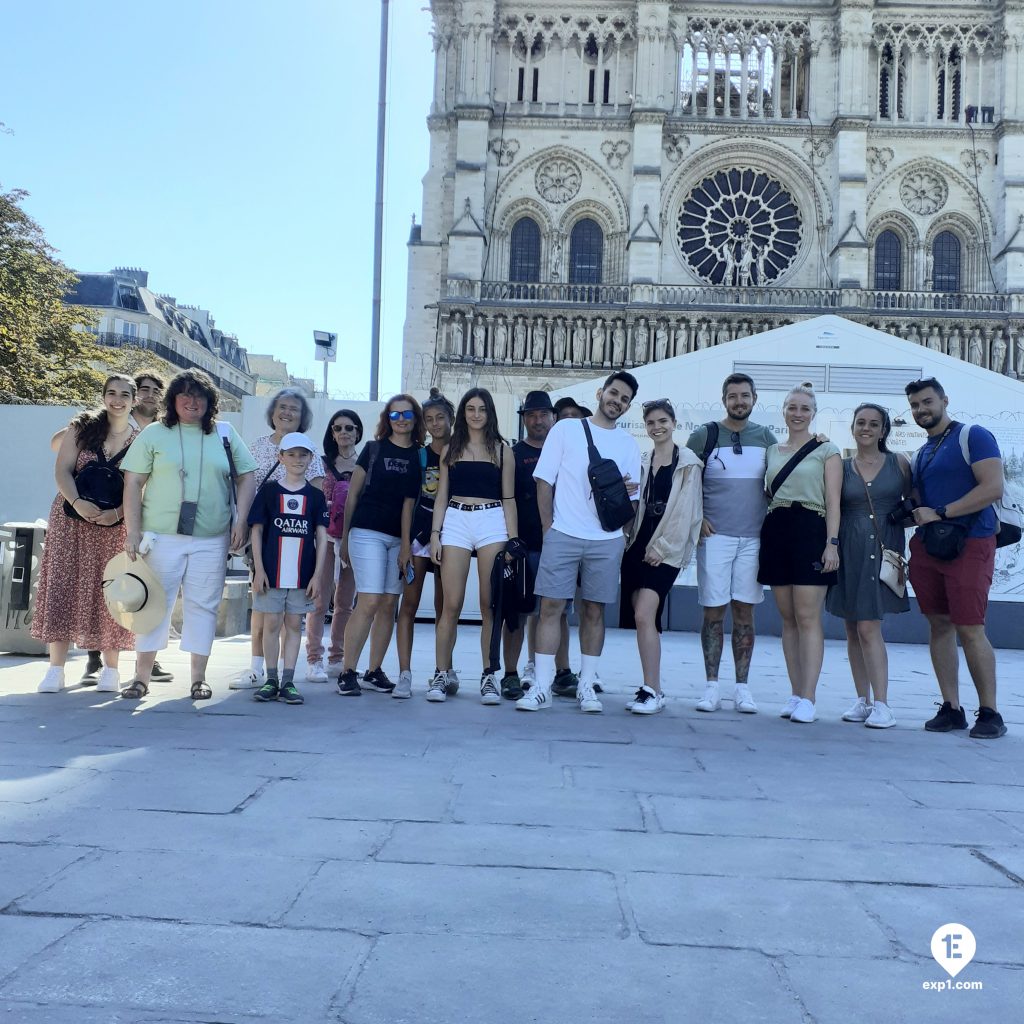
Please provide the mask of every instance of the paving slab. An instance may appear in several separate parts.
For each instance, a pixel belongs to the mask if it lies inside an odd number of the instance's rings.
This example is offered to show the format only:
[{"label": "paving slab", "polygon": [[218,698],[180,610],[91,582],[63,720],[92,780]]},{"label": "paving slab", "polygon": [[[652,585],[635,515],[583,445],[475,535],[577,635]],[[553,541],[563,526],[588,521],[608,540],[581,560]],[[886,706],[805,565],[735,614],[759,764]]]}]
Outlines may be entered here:
[{"label": "paving slab", "polygon": [[[0,985],[23,965],[37,960],[48,948],[81,925],[81,921],[67,918],[25,917],[8,914],[0,914]],[[0,1020],[6,1019],[0,1008]],[[18,1019],[7,1017],[7,1020]]]},{"label": "paving slab", "polygon": [[577,790],[533,787],[513,790],[477,783],[462,786],[451,813],[454,821],[472,823],[504,823],[534,826],[568,826],[584,829],[610,829],[643,830],[644,824],[640,803],[634,794],[609,792],[596,801],[591,795]]},{"label": "paving slab", "polygon": [[[997,785],[979,782],[965,783],[937,783],[914,781],[904,781],[895,784],[896,788],[921,806],[953,810],[970,809],[1013,812],[1024,813],[1024,784],[1012,785]],[[1016,769],[1013,778],[1024,782]]]},{"label": "paving slab", "polygon": [[0,842],[0,862],[3,868],[0,872],[0,909],[17,899],[44,886],[67,867],[77,861],[90,855],[90,851],[70,846],[46,845],[23,845],[7,842]]}]

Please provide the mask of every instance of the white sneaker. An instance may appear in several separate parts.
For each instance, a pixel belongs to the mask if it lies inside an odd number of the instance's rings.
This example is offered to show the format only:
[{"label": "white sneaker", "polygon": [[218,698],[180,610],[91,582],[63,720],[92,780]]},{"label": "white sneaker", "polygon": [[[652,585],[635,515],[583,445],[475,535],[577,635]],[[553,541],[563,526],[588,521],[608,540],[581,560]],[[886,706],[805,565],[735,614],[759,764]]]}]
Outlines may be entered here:
[{"label": "white sneaker", "polygon": [[118,670],[115,668],[104,667],[99,674],[96,686],[97,692],[114,692],[116,693],[120,691],[120,678]]},{"label": "white sneaker", "polygon": [[242,672],[233,680],[229,682],[229,689],[257,689],[261,687],[266,680],[265,669],[256,670],[251,668]]},{"label": "white sneaker", "polygon": [[426,693],[426,700],[430,702],[444,702],[447,697],[447,690],[449,678],[449,673],[439,670],[435,674],[428,683],[428,687]]},{"label": "white sneaker", "polygon": [[534,662],[528,661],[525,665],[520,677],[521,684],[524,691],[528,691],[536,682],[536,674]]},{"label": "white sneaker", "polygon": [[806,698],[801,698],[790,714],[790,721],[803,724],[809,724],[815,722],[815,706],[813,702]]},{"label": "white sneaker", "polygon": [[397,699],[407,699],[412,697],[412,676],[410,671],[400,671],[397,684],[391,694],[392,698]]},{"label": "white sneaker", "polygon": [[307,663],[305,678],[307,682],[314,683],[324,683],[328,682],[328,675],[325,669],[322,659]]},{"label": "white sneaker", "polygon": [[452,697],[458,694],[460,682],[457,672],[453,667],[446,672],[447,677],[446,692],[447,696]]},{"label": "white sneaker", "polygon": [[580,711],[587,713],[599,713],[603,712],[603,706],[601,702],[594,691],[593,682],[585,683],[581,680],[577,686],[577,701]]},{"label": "white sneaker", "polygon": [[54,693],[62,691],[65,685],[65,671],[63,666],[50,666],[37,688],[37,692],[42,693]]},{"label": "white sneaker", "polygon": [[488,672],[483,674],[481,681],[480,692],[481,705],[492,706],[501,704],[501,695],[493,673]]},{"label": "white sneaker", "polygon": [[661,693],[657,693],[645,684],[637,692],[633,701],[629,702],[631,704],[630,711],[635,714],[644,715],[651,715],[661,712],[665,705],[665,696]]},{"label": "white sneaker", "polygon": [[867,702],[864,698],[859,697],[855,703],[842,715],[842,720],[847,722],[864,723],[870,717],[872,710],[872,705]]},{"label": "white sneaker", "polygon": [[534,683],[525,695],[517,700],[515,706],[517,710],[530,711],[538,711],[542,709],[550,707],[552,699],[549,691],[538,686],[534,680]]},{"label": "white sneaker", "polygon": [[737,712],[748,714],[753,714],[758,712],[758,708],[752,697],[748,685],[742,684],[737,684],[734,693],[734,707]]},{"label": "white sneaker", "polygon": [[894,716],[888,705],[883,702],[877,701],[873,705],[869,716],[865,721],[865,726],[872,728],[883,729],[890,728],[896,725]]},{"label": "white sneaker", "polygon": [[703,697],[696,703],[696,709],[703,712],[713,712],[719,710],[721,706],[719,687],[717,682],[708,682]]},{"label": "white sneaker", "polygon": [[780,717],[785,718],[790,718],[794,710],[800,702],[801,699],[795,695],[791,695],[780,713]]},{"label": "white sneaker", "polygon": [[328,679],[331,681],[336,681],[341,675],[343,671],[343,661],[340,660],[336,662],[328,662],[326,670]]}]

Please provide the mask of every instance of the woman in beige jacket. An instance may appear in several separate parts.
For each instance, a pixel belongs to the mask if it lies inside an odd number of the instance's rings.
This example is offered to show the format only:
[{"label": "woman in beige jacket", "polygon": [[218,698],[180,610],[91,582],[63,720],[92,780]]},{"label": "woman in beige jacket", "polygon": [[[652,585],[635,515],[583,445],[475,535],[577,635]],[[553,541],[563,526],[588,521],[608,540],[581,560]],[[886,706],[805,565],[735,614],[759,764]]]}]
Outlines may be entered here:
[{"label": "woman in beige jacket", "polygon": [[665,706],[660,683],[661,646],[659,637],[665,600],[679,573],[689,561],[698,542],[703,515],[701,462],[689,449],[674,442],[673,433],[677,424],[673,407],[667,398],[643,403],[644,426],[655,447],[643,465],[636,518],[627,531],[627,546],[621,569],[620,628],[635,628],[644,681],[626,708],[636,714],[655,714]]}]

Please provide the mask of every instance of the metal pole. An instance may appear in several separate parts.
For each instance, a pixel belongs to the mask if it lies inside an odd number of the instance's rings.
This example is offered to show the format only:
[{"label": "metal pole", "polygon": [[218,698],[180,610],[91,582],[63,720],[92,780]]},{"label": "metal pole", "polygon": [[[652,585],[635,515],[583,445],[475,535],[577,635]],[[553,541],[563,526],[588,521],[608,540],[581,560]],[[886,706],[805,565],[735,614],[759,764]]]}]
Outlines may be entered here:
[{"label": "metal pole", "polygon": [[323,394],[325,399],[328,397],[328,369],[329,363],[325,358],[323,369],[323,375],[324,379],[323,384]]},{"label": "metal pole", "polygon": [[381,15],[378,104],[376,183],[374,238],[374,266],[371,335],[370,401],[379,400],[379,373],[380,351],[382,257],[382,243],[384,208],[384,173],[387,90],[387,55],[389,0],[381,0]]}]

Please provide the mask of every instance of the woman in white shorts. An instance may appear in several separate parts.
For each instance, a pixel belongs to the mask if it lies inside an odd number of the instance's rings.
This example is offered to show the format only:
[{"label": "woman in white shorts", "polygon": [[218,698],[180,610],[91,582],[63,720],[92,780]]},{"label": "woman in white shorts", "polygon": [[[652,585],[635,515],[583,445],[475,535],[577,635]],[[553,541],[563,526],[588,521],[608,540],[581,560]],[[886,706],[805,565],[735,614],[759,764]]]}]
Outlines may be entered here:
[{"label": "woman in white shorts", "polygon": [[[451,437],[456,408],[437,388],[431,388],[430,396],[422,405],[425,428],[430,437],[430,443],[419,450],[422,475],[420,494],[413,518],[411,550],[415,577],[404,585],[397,625],[397,642],[399,662],[399,681],[392,695],[396,697],[411,697],[411,658],[415,618],[419,605],[426,574],[437,569],[431,561],[430,540],[435,502],[439,483],[441,456]],[[443,591],[439,574],[435,573],[434,584],[435,622],[440,621]],[[459,686],[453,671],[449,673],[448,695],[455,695]]]},{"label": "woman in white shorts", "polygon": [[506,543],[517,535],[517,515],[514,494],[515,461],[499,432],[496,409],[491,394],[483,388],[472,388],[462,397],[455,418],[450,442],[441,457],[439,486],[434,509],[430,545],[432,560],[439,565],[445,600],[436,632],[436,671],[426,694],[428,701],[443,702],[448,693],[458,619],[462,609],[471,556],[475,550],[478,564],[479,598],[482,620],[480,638],[483,667],[480,690],[481,702],[487,706],[501,704],[500,691],[488,661],[492,623],[490,582],[494,559],[505,550]]}]

